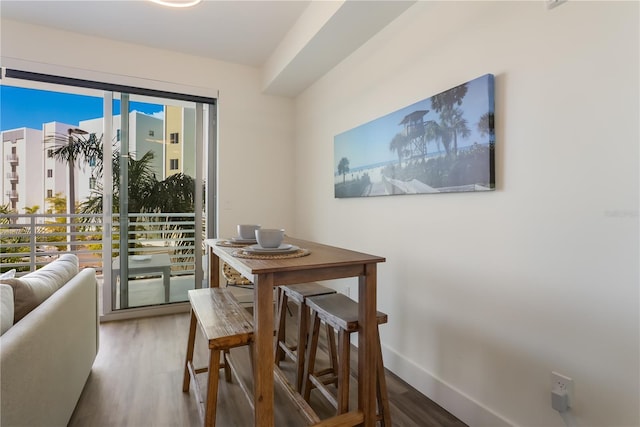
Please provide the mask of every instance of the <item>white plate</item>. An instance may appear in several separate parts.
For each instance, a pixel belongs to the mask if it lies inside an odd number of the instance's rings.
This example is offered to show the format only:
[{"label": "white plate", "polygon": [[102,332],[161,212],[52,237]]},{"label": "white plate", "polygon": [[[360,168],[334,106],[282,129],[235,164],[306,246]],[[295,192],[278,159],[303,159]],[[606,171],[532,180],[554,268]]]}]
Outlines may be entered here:
[{"label": "white plate", "polygon": [[234,243],[246,244],[255,243],[257,242],[255,238],[253,239],[243,239],[239,237],[235,237],[230,239],[229,240]]},{"label": "white plate", "polygon": [[131,258],[134,261],[146,261],[151,260],[151,255],[132,255]]},{"label": "white plate", "polygon": [[256,244],[243,248],[244,251],[251,253],[260,253],[264,254],[268,253],[275,254],[287,253],[294,252],[300,249],[300,248],[294,245],[288,244],[282,244],[277,248],[264,248]]}]

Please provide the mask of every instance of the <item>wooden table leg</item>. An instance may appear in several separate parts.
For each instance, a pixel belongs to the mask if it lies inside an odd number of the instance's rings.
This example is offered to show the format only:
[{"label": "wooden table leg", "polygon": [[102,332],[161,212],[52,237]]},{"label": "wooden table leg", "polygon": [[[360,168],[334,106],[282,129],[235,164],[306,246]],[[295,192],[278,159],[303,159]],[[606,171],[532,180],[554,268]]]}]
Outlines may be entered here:
[{"label": "wooden table leg", "polygon": [[213,251],[211,247],[208,247],[209,257],[208,269],[209,269],[208,275],[209,277],[209,287],[220,287],[220,262],[219,258]]},{"label": "wooden table leg", "polygon": [[264,427],[274,427],[274,360],[273,337],[274,318],[273,309],[273,295],[274,279],[273,274],[258,275],[254,280],[254,343],[253,347],[254,369],[254,400],[255,404],[254,419],[254,425]]},{"label": "wooden table leg", "polygon": [[377,328],[376,309],[376,297],[377,277],[376,264],[365,264],[365,276],[359,276],[359,303],[358,366],[358,409],[364,413],[364,427],[372,427],[376,425],[376,397],[375,388],[376,380],[375,376],[376,368],[376,332]]}]

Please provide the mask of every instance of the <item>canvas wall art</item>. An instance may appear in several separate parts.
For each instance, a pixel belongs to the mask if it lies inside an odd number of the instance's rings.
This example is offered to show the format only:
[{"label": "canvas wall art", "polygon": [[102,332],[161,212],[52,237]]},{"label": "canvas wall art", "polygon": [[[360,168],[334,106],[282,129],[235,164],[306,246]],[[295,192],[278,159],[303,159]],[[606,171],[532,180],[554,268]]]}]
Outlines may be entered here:
[{"label": "canvas wall art", "polygon": [[495,189],[494,75],[487,74],[335,136],[334,141],[334,193],[336,198],[361,197],[412,194],[490,191]]}]

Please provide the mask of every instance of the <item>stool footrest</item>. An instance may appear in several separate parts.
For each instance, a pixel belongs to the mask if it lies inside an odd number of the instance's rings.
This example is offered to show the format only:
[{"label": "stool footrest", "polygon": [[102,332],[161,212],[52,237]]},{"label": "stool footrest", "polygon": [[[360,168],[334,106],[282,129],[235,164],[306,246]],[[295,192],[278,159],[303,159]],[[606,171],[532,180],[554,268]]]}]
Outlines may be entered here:
[{"label": "stool footrest", "polygon": [[299,413],[303,416],[309,425],[315,425],[320,422],[320,419],[311,407],[293,388],[279,367],[275,366],[274,369],[274,379],[278,385],[280,385],[288,396],[290,401],[292,401]]},{"label": "stool footrest", "polygon": [[328,390],[325,383],[321,380],[313,376],[309,376],[309,381],[314,385],[316,389],[320,391],[322,394],[329,402],[333,407],[337,408],[338,404],[336,397]]},{"label": "stool footrest", "polygon": [[[253,396],[249,388],[246,383],[242,379],[242,378],[238,373],[235,363],[232,358],[230,353],[225,353],[225,357],[226,363],[229,367],[232,374],[236,378],[237,382],[246,398],[252,410],[255,410],[254,403],[252,396]],[[230,377],[226,380],[230,382]]]},{"label": "stool footrest", "polygon": [[364,416],[362,412],[358,411],[352,411],[323,420],[320,422],[313,425],[313,427],[320,427],[357,426],[361,425],[364,421]]}]

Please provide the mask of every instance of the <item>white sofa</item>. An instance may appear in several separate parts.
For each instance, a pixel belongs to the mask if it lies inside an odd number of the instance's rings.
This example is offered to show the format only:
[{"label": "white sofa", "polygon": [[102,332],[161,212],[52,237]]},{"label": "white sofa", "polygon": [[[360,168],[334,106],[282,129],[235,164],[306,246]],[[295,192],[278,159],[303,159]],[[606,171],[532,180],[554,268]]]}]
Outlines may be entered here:
[{"label": "white sofa", "polygon": [[[0,280],[3,314],[2,331],[9,327],[0,338],[0,423],[1,427],[24,426],[67,426],[90,372],[98,350],[98,328],[97,287],[95,270],[89,268],[78,271],[78,260],[74,255],[64,255],[42,268],[17,279]],[[11,302],[19,305],[25,303],[19,299],[25,292],[34,294],[40,300],[35,308],[12,325],[7,325],[7,311],[21,310],[25,307],[11,306]]]}]

